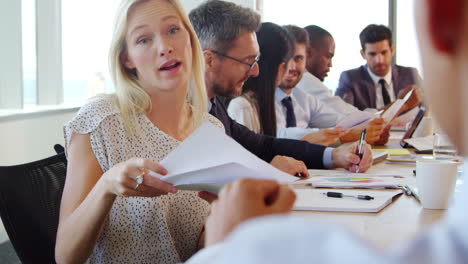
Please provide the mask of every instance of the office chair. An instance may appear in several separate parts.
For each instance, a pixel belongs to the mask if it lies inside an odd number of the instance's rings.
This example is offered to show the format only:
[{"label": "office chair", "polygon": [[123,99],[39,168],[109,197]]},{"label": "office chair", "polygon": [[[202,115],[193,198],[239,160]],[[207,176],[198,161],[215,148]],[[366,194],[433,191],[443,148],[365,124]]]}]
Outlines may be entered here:
[{"label": "office chair", "polygon": [[11,166],[0,166],[0,216],[6,231],[13,246],[18,256],[22,263],[55,263],[54,252],[57,231],[61,198],[65,181],[66,171],[66,158],[64,152],[35,162]]}]

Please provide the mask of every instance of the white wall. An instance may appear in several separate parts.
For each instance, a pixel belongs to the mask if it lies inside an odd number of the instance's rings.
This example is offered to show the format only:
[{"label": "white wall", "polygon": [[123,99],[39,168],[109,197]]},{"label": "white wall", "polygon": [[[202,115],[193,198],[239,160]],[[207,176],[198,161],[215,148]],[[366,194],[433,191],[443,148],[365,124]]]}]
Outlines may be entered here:
[{"label": "white wall", "polygon": [[71,119],[75,114],[76,110],[65,111],[38,114],[24,118],[20,118],[9,120],[4,120],[0,119],[0,166],[11,165],[34,161],[54,154],[53,145],[57,143],[64,145],[63,131],[62,127],[65,122]]}]

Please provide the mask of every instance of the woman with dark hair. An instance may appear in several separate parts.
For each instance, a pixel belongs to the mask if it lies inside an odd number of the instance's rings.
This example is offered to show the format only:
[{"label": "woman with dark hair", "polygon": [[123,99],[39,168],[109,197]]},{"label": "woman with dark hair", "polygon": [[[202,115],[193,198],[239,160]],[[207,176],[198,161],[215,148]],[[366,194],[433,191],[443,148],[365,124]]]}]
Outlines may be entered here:
[{"label": "woman with dark hair", "polygon": [[259,68],[259,75],[246,81],[243,87],[243,95],[232,100],[229,105],[228,110],[229,115],[239,123],[249,128],[254,132],[274,136],[276,136],[276,120],[274,96],[276,87],[279,85],[287,70],[287,63],[293,55],[294,47],[294,43],[288,36],[287,32],[282,27],[270,22],[261,23],[261,29],[256,33],[261,55],[258,62]]}]

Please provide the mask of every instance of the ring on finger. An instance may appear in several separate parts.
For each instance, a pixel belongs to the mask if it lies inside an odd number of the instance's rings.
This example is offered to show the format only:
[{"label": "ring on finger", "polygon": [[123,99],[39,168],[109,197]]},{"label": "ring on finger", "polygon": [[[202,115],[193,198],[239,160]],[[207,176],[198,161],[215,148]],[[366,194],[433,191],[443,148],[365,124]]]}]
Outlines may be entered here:
[{"label": "ring on finger", "polygon": [[135,191],[139,191],[137,190],[140,185],[138,182],[137,184],[134,188]]},{"label": "ring on finger", "polygon": [[138,185],[143,184],[143,176],[145,173],[146,172],[142,172],[142,173],[134,178],[135,181]]}]

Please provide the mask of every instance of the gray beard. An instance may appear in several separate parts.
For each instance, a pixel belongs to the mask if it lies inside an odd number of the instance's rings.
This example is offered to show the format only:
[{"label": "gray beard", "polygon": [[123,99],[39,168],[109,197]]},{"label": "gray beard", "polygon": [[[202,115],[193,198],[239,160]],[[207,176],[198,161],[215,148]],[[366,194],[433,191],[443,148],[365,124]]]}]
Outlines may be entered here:
[{"label": "gray beard", "polygon": [[214,93],[216,96],[231,97],[236,97],[238,96],[233,94],[233,89],[223,89],[223,87],[217,84],[214,84],[212,87],[212,89]]}]

